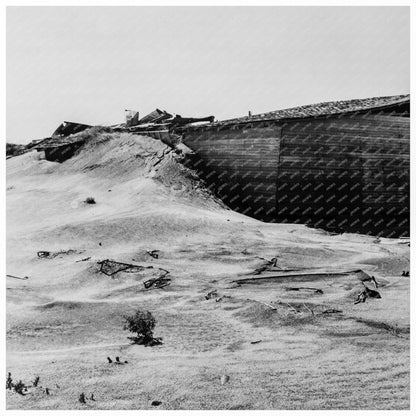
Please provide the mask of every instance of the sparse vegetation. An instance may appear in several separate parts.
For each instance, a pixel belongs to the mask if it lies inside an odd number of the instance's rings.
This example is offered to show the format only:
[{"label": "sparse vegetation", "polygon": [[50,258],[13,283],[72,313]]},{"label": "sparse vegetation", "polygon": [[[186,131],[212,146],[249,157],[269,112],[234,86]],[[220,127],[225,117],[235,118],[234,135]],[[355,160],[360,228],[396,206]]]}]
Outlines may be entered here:
[{"label": "sparse vegetation", "polygon": [[83,201],[87,204],[96,204],[96,202],[94,198],[92,197],[87,197],[85,201]]},{"label": "sparse vegetation", "polygon": [[15,384],[14,385],[14,390],[19,394],[24,395],[24,391],[27,391],[26,386],[21,380]]},{"label": "sparse vegetation", "polygon": [[[409,407],[409,280],[399,275],[408,268],[408,244],[372,244],[373,237],[345,236],[340,240],[300,226],[259,223],[206,203],[196,192],[169,193],[170,186],[183,183],[190,189],[188,178],[180,175],[168,177],[175,164],[162,162],[156,166],[158,175],[166,175],[167,191],[146,176],[145,165],[166,149],[153,138],[114,133],[111,140],[92,140],[73,161],[60,165],[39,161],[30,153],[9,161],[8,184],[15,186],[8,199],[9,252],[7,272],[17,276],[31,275],[29,281],[7,277],[8,297],[6,394],[8,410],[116,409],[120,410],[161,409],[400,409]],[[353,301],[362,287],[358,273],[315,276],[324,266],[334,271],[358,269],[368,262],[380,283],[381,301],[369,300],[353,308]],[[302,276],[294,278],[265,279],[253,286],[233,285],[231,279],[289,274],[292,267]],[[81,193],[80,203],[86,215],[106,205],[99,216],[80,216],[80,211],[67,207]],[[161,276],[172,276],[171,286],[161,290],[154,283]],[[277,255],[280,260],[258,275],[253,272]],[[14,386],[20,379],[27,383],[27,392],[22,385],[22,395],[15,392]],[[87,196],[96,197],[101,207],[85,206]],[[165,344],[160,348],[149,348],[162,336]],[[103,197],[117,192],[109,205]],[[305,287],[321,288],[324,293],[301,289]],[[161,249],[158,259],[151,256],[153,249]],[[231,378],[222,385],[221,375],[227,375]],[[147,290],[144,282],[153,282]],[[102,260],[102,270],[95,264]],[[137,162],[135,154],[144,157]]]},{"label": "sparse vegetation", "polygon": [[11,390],[13,386],[13,381],[11,375],[11,374],[9,371],[6,381],[6,389],[7,389]]},{"label": "sparse vegetation", "polygon": [[123,316],[125,322],[124,329],[136,334],[138,335],[133,337],[127,337],[134,342],[133,343],[141,345],[156,345],[161,343],[161,338],[153,338],[153,331],[155,327],[156,321],[154,317],[151,312],[139,309],[132,315],[127,315]]}]

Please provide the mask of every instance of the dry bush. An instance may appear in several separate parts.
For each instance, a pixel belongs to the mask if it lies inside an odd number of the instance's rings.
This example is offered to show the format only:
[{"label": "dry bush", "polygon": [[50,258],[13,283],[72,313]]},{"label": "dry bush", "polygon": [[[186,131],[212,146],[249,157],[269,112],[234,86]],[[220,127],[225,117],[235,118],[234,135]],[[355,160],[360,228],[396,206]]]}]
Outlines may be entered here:
[{"label": "dry bush", "polygon": [[27,391],[26,386],[21,380],[15,384],[14,385],[14,390],[19,394],[24,395],[24,391]]},{"label": "dry bush", "polygon": [[154,338],[153,335],[153,331],[155,327],[156,321],[154,317],[151,312],[139,309],[132,315],[127,315],[123,316],[125,321],[124,330],[128,330],[133,333],[138,334],[133,337],[127,337],[134,342],[132,343],[143,345],[155,345],[160,343],[160,339]]},{"label": "dry bush", "polygon": [[87,197],[85,201],[83,201],[87,204],[96,204],[96,202],[94,198],[92,197]]}]

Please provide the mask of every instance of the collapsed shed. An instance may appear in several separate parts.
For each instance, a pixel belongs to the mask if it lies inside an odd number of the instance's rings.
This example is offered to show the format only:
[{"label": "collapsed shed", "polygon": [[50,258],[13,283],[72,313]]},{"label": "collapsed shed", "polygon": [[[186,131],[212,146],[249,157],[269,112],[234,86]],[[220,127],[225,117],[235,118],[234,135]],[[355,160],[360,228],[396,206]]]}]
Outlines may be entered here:
[{"label": "collapsed shed", "polygon": [[43,140],[33,147],[38,151],[45,151],[45,159],[49,161],[63,162],[73,156],[76,151],[83,145],[85,141],[85,137],[75,136],[62,137],[58,136],[52,136],[54,137],[47,138]]},{"label": "collapsed shed", "polygon": [[[166,144],[172,145],[175,140],[173,139],[178,137],[175,133],[176,129],[193,123],[210,122],[215,121],[213,116],[198,118],[185,118],[178,115],[173,115],[163,110],[157,109],[140,119],[138,111],[130,110],[125,110],[125,115],[126,119],[124,123],[107,127],[110,131],[127,132],[149,136],[162,141]],[[54,132],[51,137],[46,138],[42,140],[32,141],[31,149],[32,148],[45,152],[45,159],[49,161],[63,162],[73,156],[76,151],[86,142],[87,136],[78,134],[94,126],[78,123],[64,121]]]}]

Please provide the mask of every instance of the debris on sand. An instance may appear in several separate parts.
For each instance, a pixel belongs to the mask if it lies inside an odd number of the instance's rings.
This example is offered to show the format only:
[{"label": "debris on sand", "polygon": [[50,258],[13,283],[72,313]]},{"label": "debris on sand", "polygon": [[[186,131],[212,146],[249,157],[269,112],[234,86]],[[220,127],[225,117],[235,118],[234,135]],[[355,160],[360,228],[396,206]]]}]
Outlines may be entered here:
[{"label": "debris on sand", "polygon": [[37,387],[39,382],[40,378],[39,376],[36,376],[33,382],[33,386],[36,387]]},{"label": "debris on sand", "polygon": [[221,385],[223,385],[227,383],[230,379],[231,378],[227,375],[222,375],[220,379]]},{"label": "debris on sand", "polygon": [[362,282],[369,282],[374,284],[375,288],[378,288],[379,286],[379,281],[378,283],[376,279],[372,274],[371,276],[364,271],[360,269],[359,269],[355,272],[359,273],[359,280]]},{"label": "debris on sand", "polygon": [[261,259],[261,260],[265,261],[265,264],[255,269],[254,272],[250,273],[251,274],[257,275],[262,273],[265,271],[271,271],[273,267],[274,268],[282,269],[278,266],[277,265],[277,261],[278,261],[277,257],[273,257],[273,258],[269,260],[262,257],[257,256],[257,258]]},{"label": "debris on sand", "polygon": [[6,274],[7,277],[13,278],[21,280],[28,280],[29,278],[28,276],[20,277],[12,275]]},{"label": "debris on sand", "polygon": [[285,305],[287,306],[295,312],[298,313],[299,311],[290,304],[286,302],[280,301],[282,300],[277,300],[276,303]]},{"label": "debris on sand", "polygon": [[303,302],[303,306],[310,312],[312,316],[316,316],[315,315],[314,311],[310,308],[304,303]]},{"label": "debris on sand", "polygon": [[39,251],[38,250],[37,255],[39,258],[43,258],[52,259],[60,255],[67,255],[76,254],[80,254],[84,252],[84,250],[81,251],[77,250],[70,249],[68,250],[61,250],[56,252],[44,251]]},{"label": "debris on sand", "polygon": [[170,285],[171,279],[166,277],[166,275],[170,272],[165,271],[166,273],[161,276],[157,278],[153,278],[143,282],[145,289],[156,288],[162,288],[166,286]]},{"label": "debris on sand", "polygon": [[312,291],[315,293],[322,294],[324,293],[323,290],[317,288],[305,287],[286,287],[285,290],[290,291],[298,291],[305,290]]},{"label": "debris on sand", "polygon": [[224,299],[228,299],[231,298],[231,295],[219,295],[216,289],[214,290],[209,292],[204,296],[206,300],[215,299],[215,302],[219,303],[220,302]]},{"label": "debris on sand", "polygon": [[342,313],[342,311],[337,309],[329,308],[331,309],[327,309],[321,312],[321,314],[335,314]]},{"label": "debris on sand", "polygon": [[159,255],[158,252],[161,250],[146,250],[147,254],[148,254],[152,257],[156,259],[158,259]]},{"label": "debris on sand", "polygon": [[214,298],[218,298],[218,295],[217,290],[214,290],[209,292],[205,295],[205,299],[208,300]]},{"label": "debris on sand", "polygon": [[365,303],[366,299],[369,298],[375,298],[380,299],[381,297],[380,293],[377,291],[370,289],[363,283],[364,289],[362,292],[360,292],[358,296],[354,302],[354,304],[363,303]]},{"label": "debris on sand", "polygon": [[119,262],[107,259],[96,263],[100,266],[100,271],[108,276],[112,276],[120,272],[135,273],[141,272],[146,269],[152,269],[154,266],[143,266],[126,263]]},{"label": "debris on sand", "polygon": [[379,287],[379,283],[377,281],[374,276],[371,276],[371,280],[374,284],[377,289]]},{"label": "debris on sand", "polygon": [[402,271],[402,272],[401,276],[404,277],[410,277],[410,272],[408,271]]},{"label": "debris on sand", "polygon": [[261,301],[250,299],[246,299],[250,301],[259,303],[265,306],[266,306],[274,311],[275,311],[278,309],[272,305],[269,304]]},{"label": "debris on sand", "polygon": [[151,405],[154,406],[158,406],[162,404],[162,402],[157,400],[153,400],[155,401],[152,401]]},{"label": "debris on sand", "polygon": [[120,365],[127,364],[128,362],[126,359],[124,362],[120,361],[120,357],[116,355],[114,363],[113,360],[109,357],[107,357],[108,363],[111,364],[116,364]]},{"label": "debris on sand", "polygon": [[262,340],[258,340],[254,341],[251,341],[251,344],[257,344],[262,342]]},{"label": "debris on sand", "polygon": [[91,257],[87,257],[76,261],[76,263],[81,262],[87,261],[91,259]]},{"label": "debris on sand", "polygon": [[144,347],[153,346],[161,345],[163,344],[162,339],[161,337],[157,337],[159,338],[154,338],[152,339],[148,342],[142,345],[146,346]]},{"label": "debris on sand", "polygon": [[79,402],[83,404],[87,403],[86,402],[85,398],[85,394],[83,393],[81,393],[79,397]]},{"label": "debris on sand", "polygon": [[277,257],[274,257],[269,260],[265,258],[258,256],[256,257],[258,258],[265,261],[268,265],[275,267],[279,267],[277,265],[277,259],[278,261]]},{"label": "debris on sand", "polygon": [[[266,282],[272,279],[277,279],[277,282],[279,279],[298,278],[303,278],[305,277],[317,279],[317,278],[336,277],[342,277],[350,275],[356,275],[357,273],[364,272],[360,269],[350,270],[335,270],[324,268],[303,268],[301,269],[287,269],[273,270],[278,274],[267,274],[259,277],[255,276],[241,279],[233,280],[232,283],[237,283],[238,285],[245,284],[251,284],[260,282]],[[362,280],[367,281],[373,280],[366,273],[365,276]],[[250,275],[257,274],[259,273],[248,273]]]}]

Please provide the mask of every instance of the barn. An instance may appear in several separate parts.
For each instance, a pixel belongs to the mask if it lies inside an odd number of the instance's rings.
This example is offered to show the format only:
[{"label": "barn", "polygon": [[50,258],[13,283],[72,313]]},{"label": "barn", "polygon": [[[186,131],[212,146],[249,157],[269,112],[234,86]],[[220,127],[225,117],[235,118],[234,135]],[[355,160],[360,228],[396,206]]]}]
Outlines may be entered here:
[{"label": "barn", "polygon": [[410,95],[393,96],[321,103],[282,110],[197,126],[187,126],[182,130],[183,141],[196,155],[188,162],[205,179],[212,190],[217,193],[230,208],[264,221],[300,223],[337,232],[352,232],[389,237],[409,236],[410,128]]}]

